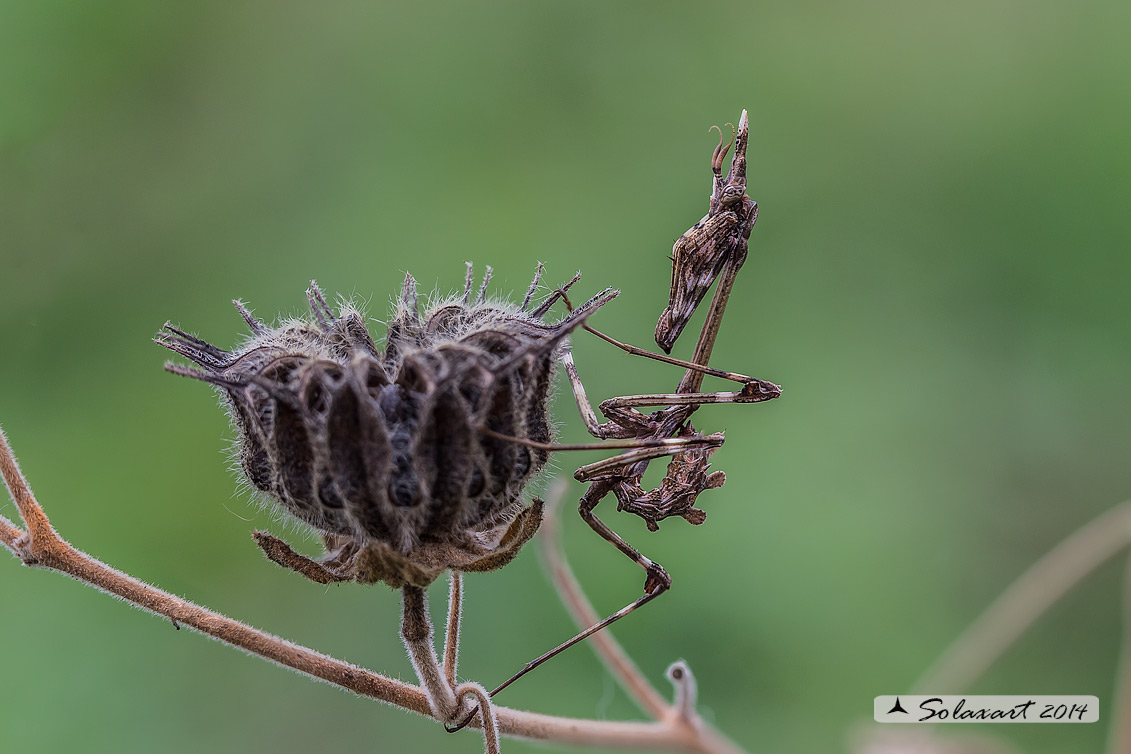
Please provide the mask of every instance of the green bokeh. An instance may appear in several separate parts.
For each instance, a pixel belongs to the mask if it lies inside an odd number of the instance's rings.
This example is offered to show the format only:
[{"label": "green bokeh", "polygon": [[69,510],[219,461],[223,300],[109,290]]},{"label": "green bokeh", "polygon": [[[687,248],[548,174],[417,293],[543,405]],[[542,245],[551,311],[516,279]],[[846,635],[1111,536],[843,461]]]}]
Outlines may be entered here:
[{"label": "green bokeh", "polygon": [[[710,519],[697,529],[672,520],[656,535],[610,510],[607,518],[673,573],[675,589],[615,631],[652,680],[680,656],[697,672],[704,714],[752,752],[844,752],[875,695],[903,691],[991,599],[1055,542],[1131,493],[1130,443],[1131,171],[1128,3],[452,3],[383,7],[354,3],[0,2],[0,418],[54,524],[78,546],[164,588],[319,649],[404,678],[412,674],[397,637],[398,599],[385,588],[316,587],[264,562],[247,535],[254,526],[293,532],[233,492],[226,421],[207,389],[161,372],[166,354],[148,340],[167,318],[221,343],[233,343],[241,323],[227,302],[240,296],[261,314],[300,312],[307,280],[366,301],[379,319],[407,270],[442,292],[461,285],[464,259],[495,266],[498,292],[524,290],[537,259],[556,282],[581,269],[585,294],[613,284],[623,292],[594,322],[623,339],[647,346],[668,288],[670,243],[705,211],[712,124],[751,110],[750,192],[763,209],[714,362],[784,384],[784,398],[769,405],[703,409],[699,426],[729,431],[716,460],[729,484],[702,499]],[[188,752],[193,751],[479,751],[476,733],[448,737],[436,725],[339,692],[185,632],[60,577],[0,558],[0,751]],[[976,687],[980,693],[1093,693],[1109,704],[1120,629],[1120,566],[1112,563],[1051,612]],[[492,685],[572,630],[531,549],[504,571],[469,578],[463,673]],[[569,715],[629,718],[639,714],[584,647],[506,692],[505,703]],[[598,607],[611,611],[639,592],[641,574],[570,516],[566,547]],[[678,372],[627,357],[584,335],[576,339],[577,359],[592,397],[670,389]],[[1106,724],[1087,726],[987,726],[1031,753],[1100,751]],[[584,437],[564,387],[556,408],[567,441]],[[506,752],[557,750],[509,741]],[[558,457],[565,476],[577,459]]]}]

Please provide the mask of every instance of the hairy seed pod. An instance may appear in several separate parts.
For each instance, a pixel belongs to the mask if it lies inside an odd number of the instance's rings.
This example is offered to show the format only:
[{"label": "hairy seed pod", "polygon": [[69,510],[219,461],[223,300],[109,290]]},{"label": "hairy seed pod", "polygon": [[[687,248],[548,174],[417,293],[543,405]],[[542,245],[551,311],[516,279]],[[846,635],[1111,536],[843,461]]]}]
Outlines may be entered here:
[{"label": "hairy seed pod", "polygon": [[556,323],[543,322],[546,306],[531,313],[512,305],[484,301],[486,279],[477,300],[470,302],[470,281],[463,297],[436,302],[422,317],[417,310],[415,283],[409,275],[382,349],[377,348],[360,312],[347,305],[335,314],[313,282],[308,294],[313,316],[308,320],[290,320],[269,328],[235,302],[253,333],[238,349],[226,351],[166,324],[156,341],[200,366],[194,369],[168,363],[168,370],[213,384],[224,395],[239,434],[239,459],[249,482],[289,513],[323,533],[330,554],[324,560],[299,568],[294,559],[305,560],[274,538],[258,535],[269,556],[316,579],[427,585],[446,569],[491,570],[508,562],[536,530],[541,519],[541,505],[523,506],[522,491],[547,462],[548,451],[509,438],[543,444],[552,441],[548,404],[555,363],[567,334],[617,293],[607,290]]}]

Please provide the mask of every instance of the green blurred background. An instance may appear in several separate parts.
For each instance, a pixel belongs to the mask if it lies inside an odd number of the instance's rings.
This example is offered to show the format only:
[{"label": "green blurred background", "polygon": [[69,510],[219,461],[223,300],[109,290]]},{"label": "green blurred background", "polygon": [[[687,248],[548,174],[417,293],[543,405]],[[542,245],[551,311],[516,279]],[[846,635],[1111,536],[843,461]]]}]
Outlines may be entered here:
[{"label": "green blurred background", "polygon": [[[706,210],[712,125],[751,111],[750,192],[762,211],[714,363],[782,383],[784,398],[768,405],[704,408],[698,425],[729,432],[716,461],[730,481],[701,500],[710,517],[702,528],[670,520],[657,535],[609,507],[608,520],[673,573],[675,589],[615,632],[657,684],[671,660],[685,658],[698,676],[703,714],[752,752],[846,752],[852,725],[868,717],[873,695],[903,692],[989,601],[1055,542],[1131,493],[1128,422],[1131,155],[1127,2],[465,4],[0,2],[0,419],[53,523],[78,546],[166,589],[324,651],[407,679],[412,673],[397,638],[398,598],[385,587],[318,587],[267,563],[248,537],[252,527],[296,535],[233,491],[226,419],[205,387],[163,373],[164,352],[148,340],[167,318],[227,346],[243,327],[228,301],[240,296],[262,315],[301,312],[307,280],[366,301],[378,320],[409,269],[427,289],[457,289],[466,259],[495,266],[497,292],[524,291],[537,259],[553,283],[583,269],[582,294],[613,284],[624,291],[593,323],[622,339],[647,346],[668,290],[670,244]],[[1,558],[0,748],[4,751],[480,751],[478,733],[448,736],[436,725],[318,684],[145,615],[66,579]],[[984,693],[1094,693],[1109,705],[1120,629],[1121,566],[1113,563],[1087,581],[1027,634],[975,688]],[[573,630],[530,549],[504,571],[469,577],[462,672],[491,686]],[[631,719],[640,715],[585,647],[507,690],[504,703],[568,715]],[[601,610],[615,610],[639,592],[642,574],[569,514],[565,534],[573,564]],[[576,339],[577,359],[592,397],[671,389],[679,371],[627,357],[585,335]],[[1106,724],[982,727],[1030,752],[1099,752]],[[555,406],[566,441],[585,437],[564,385]],[[509,741],[509,753],[561,749]],[[591,456],[557,458],[564,475]]]}]

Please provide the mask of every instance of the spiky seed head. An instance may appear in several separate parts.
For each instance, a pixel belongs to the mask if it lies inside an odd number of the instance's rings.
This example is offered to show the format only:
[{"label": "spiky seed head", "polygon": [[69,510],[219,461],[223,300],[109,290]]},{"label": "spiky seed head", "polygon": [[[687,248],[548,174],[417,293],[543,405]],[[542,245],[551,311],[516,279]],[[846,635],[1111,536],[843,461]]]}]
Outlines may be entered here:
[{"label": "spiky seed head", "polygon": [[605,291],[557,323],[546,323],[541,308],[532,314],[509,304],[485,301],[485,287],[473,303],[468,296],[434,302],[422,316],[418,311],[415,281],[409,275],[382,348],[378,348],[358,310],[345,304],[336,313],[313,282],[307,293],[313,316],[268,327],[236,302],[252,333],[238,348],[226,351],[167,324],[155,341],[194,362],[198,368],[169,364],[169,371],[209,382],[223,394],[238,431],[239,461],[250,483],[289,513],[323,533],[335,573],[364,582],[426,585],[448,568],[486,571],[507,563],[538,528],[541,506],[524,506],[522,494],[528,482],[547,464],[548,452],[522,442],[547,443],[553,440],[548,407],[555,361],[566,335],[617,293]]}]

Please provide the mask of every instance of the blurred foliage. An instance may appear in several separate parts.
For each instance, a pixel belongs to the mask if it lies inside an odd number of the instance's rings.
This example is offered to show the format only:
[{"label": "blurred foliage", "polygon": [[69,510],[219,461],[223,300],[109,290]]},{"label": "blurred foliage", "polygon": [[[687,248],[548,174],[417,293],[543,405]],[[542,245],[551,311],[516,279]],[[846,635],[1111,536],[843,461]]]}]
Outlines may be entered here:
[{"label": "blurred foliage", "polygon": [[[783,399],[760,407],[705,407],[697,424],[730,432],[715,461],[730,481],[701,500],[710,517],[702,528],[671,520],[656,536],[609,510],[606,518],[673,573],[674,591],[618,627],[617,635],[658,684],[668,662],[683,656],[698,674],[704,714],[753,752],[844,751],[850,727],[870,714],[872,696],[902,691],[1019,572],[1069,532],[1129,494],[1130,182],[1127,3],[539,3],[326,4],[3,1],[0,11],[0,418],[55,525],[79,547],[172,591],[301,642],[403,678],[412,674],[396,635],[399,601],[384,588],[317,587],[263,561],[247,533],[274,520],[237,493],[226,462],[227,422],[204,387],[162,373],[163,352],[148,339],[167,318],[216,341],[232,342],[243,325],[227,302],[240,296],[262,315],[300,312],[307,280],[364,301],[379,320],[407,270],[442,292],[461,285],[464,259],[495,266],[498,292],[523,291],[538,259],[553,283],[583,269],[582,293],[613,284],[624,292],[594,323],[621,338],[646,346],[667,292],[671,241],[705,212],[712,125],[751,109],[750,192],[763,208],[714,363],[784,384]],[[0,726],[6,751],[477,751],[478,742],[281,670],[141,614],[54,574],[26,570],[0,563],[5,659]],[[1112,563],[1045,618],[976,687],[983,693],[1110,693],[1120,625],[1120,567]],[[573,631],[530,550],[506,570],[469,579],[463,673],[491,685]],[[504,703],[564,714],[621,718],[639,714],[583,647],[505,692]],[[639,592],[642,574],[570,516],[566,547],[599,608],[611,611]],[[629,358],[582,334],[576,356],[592,397],[671,389],[679,372]],[[989,726],[1030,753],[1099,751],[1106,724],[1091,726]],[[568,441],[584,435],[564,387],[556,411]],[[510,741],[509,753],[552,749]],[[587,457],[558,457],[563,474]]]}]

